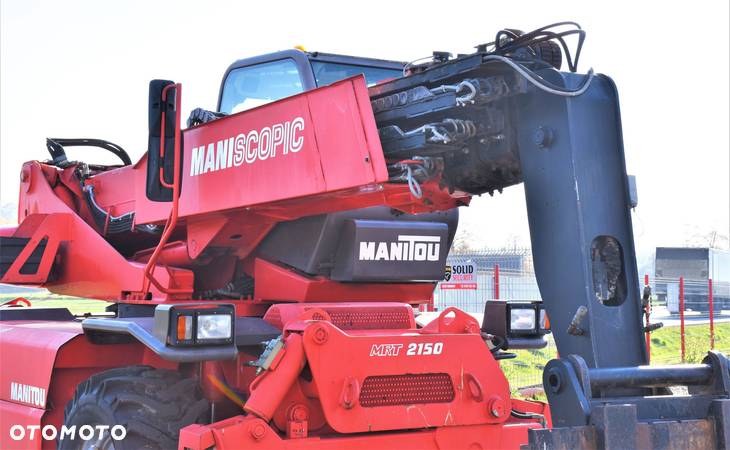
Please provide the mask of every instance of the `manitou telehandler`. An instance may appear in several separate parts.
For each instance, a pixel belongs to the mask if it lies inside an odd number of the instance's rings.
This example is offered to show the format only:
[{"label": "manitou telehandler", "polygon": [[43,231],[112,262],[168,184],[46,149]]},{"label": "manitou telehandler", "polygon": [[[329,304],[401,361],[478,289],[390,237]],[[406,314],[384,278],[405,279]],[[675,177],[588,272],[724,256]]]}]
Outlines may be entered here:
[{"label": "manitou telehandler", "polygon": [[[26,162],[21,169],[18,226],[1,230],[2,283],[44,286],[53,293],[113,301],[106,315],[75,317],[66,309],[25,308],[20,298],[0,310],[0,448],[206,449],[418,449],[728,448],[730,378],[726,357],[712,351],[699,365],[648,366],[644,335],[657,325],[643,325],[644,308],[638,284],[630,212],[637,200],[634,180],[626,174],[616,87],[606,75],[575,73],[585,32],[568,21],[529,32],[507,29],[469,55],[436,52],[428,62],[413,64],[293,50],[236,61],[224,74],[216,111],[193,110],[186,129],[181,131],[181,85],[156,79],[149,84],[149,149],[136,164],[119,145],[95,139],[47,139],[51,160]],[[543,303],[487,301],[483,323],[452,307],[421,328],[415,324],[415,309],[429,307],[457,226],[457,207],[468,205],[472,196],[524,182],[535,269]],[[560,355],[543,370],[548,404],[514,398],[498,361],[515,356],[507,350],[544,346],[547,317]],[[70,160],[64,151],[70,146],[96,146],[115,154],[122,164],[111,166]],[[578,38],[572,55],[567,37]]]}]

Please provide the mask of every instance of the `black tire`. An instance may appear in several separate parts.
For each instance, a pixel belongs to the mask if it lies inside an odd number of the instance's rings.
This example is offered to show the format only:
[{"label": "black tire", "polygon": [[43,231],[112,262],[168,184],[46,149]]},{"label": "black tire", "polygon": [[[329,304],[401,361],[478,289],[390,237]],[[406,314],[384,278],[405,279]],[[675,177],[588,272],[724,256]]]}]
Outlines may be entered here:
[{"label": "black tire", "polygon": [[562,51],[560,45],[552,41],[548,40],[549,41],[543,41],[530,47],[537,53],[538,57],[560,71],[562,64]]},{"label": "black tire", "polygon": [[89,442],[79,438],[78,429],[84,425],[123,425],[126,430],[126,438],[118,441],[107,437],[105,441],[97,443],[100,448],[112,448],[107,444],[112,443],[114,450],[141,449],[177,449],[178,433],[181,428],[194,423],[208,423],[209,404],[203,397],[197,380],[185,378],[175,371],[157,369],[147,366],[132,366],[113,369],[95,374],[77,387],[74,397],[67,405],[64,412],[64,423],[66,427],[77,426],[76,438],[59,440],[59,449],[64,450],[88,448]]}]

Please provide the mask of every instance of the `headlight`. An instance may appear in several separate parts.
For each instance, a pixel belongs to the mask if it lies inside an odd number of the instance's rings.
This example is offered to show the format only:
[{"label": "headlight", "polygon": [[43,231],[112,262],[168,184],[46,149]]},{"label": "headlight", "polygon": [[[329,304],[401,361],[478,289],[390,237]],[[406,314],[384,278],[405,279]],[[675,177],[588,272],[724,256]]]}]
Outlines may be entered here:
[{"label": "headlight", "polygon": [[510,311],[510,330],[515,331],[534,331],[536,327],[536,312],[534,308],[526,309],[528,308],[512,308]]},{"label": "headlight", "polygon": [[482,332],[495,335],[509,339],[525,339],[533,337],[540,337],[549,332],[549,320],[540,301],[514,301],[490,300],[485,302],[485,310],[482,323]]},{"label": "headlight", "polygon": [[234,317],[235,311],[232,305],[185,304],[187,305],[161,305],[156,308],[155,317],[155,325],[156,333],[170,345],[177,346],[214,345],[232,344],[235,336],[234,330],[235,324]]},{"label": "headlight", "polygon": [[231,315],[218,314],[214,315],[201,315],[203,314],[197,316],[197,327],[196,340],[198,341],[214,339],[230,339],[232,331],[232,319]]}]

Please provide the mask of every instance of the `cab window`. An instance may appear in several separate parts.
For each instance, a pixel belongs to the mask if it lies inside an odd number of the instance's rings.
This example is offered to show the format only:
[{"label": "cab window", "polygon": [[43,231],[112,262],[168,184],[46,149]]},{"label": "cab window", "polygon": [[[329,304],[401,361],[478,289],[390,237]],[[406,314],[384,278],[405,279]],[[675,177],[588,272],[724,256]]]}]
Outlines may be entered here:
[{"label": "cab window", "polygon": [[225,80],[220,111],[229,114],[240,112],[278,100],[299,93],[303,91],[301,79],[295,63],[292,59],[283,59],[277,61],[269,62],[235,69],[230,72]]},{"label": "cab window", "polygon": [[367,85],[371,86],[378,83],[383,80],[388,79],[398,78],[402,76],[402,70],[398,69],[384,68],[357,65],[353,64],[346,64],[318,61],[312,61],[312,66],[317,86],[324,86],[346,78],[361,74],[365,77]]}]

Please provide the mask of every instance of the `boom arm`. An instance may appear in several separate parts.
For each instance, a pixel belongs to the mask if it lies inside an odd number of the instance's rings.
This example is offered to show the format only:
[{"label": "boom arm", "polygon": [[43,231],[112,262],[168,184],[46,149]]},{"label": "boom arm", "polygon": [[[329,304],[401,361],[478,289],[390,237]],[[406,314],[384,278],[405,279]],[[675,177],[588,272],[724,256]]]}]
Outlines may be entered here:
[{"label": "boom arm", "polygon": [[[590,367],[634,366],[648,363],[644,341],[636,261],[630,211],[632,204],[625,166],[617,92],[612,81],[605,76],[597,76],[583,95],[570,98],[536,91],[520,113],[519,147],[522,171],[524,180],[535,270],[542,297],[548,312],[559,353],[580,355]],[[569,86],[579,83],[582,77],[570,74],[555,73]],[[587,308],[587,314],[581,315],[582,308]]]},{"label": "boom arm", "polygon": [[[421,128],[421,147],[443,155],[445,181],[451,190],[462,189],[472,193],[491,191],[524,180],[535,270],[544,305],[548,312],[560,358],[548,362],[542,379],[550,404],[554,429],[529,431],[531,449],[564,448],[592,445],[603,448],[644,448],[664,445],[669,433],[678,447],[728,446],[726,437],[730,431],[730,382],[727,359],[721,354],[710,352],[701,365],[677,367],[648,367],[630,209],[636,205],[635,185],[626,172],[617,91],[612,81],[606,76],[579,75],[541,68],[521,76],[525,79],[533,75],[549,82],[550,87],[533,82],[525,88],[510,83],[508,75],[491,73],[492,79],[504,88],[481,112],[478,107],[487,65],[471,66],[468,56],[451,64],[456,73],[460,64],[462,80],[478,86],[476,95],[467,96],[450,111],[431,109],[433,129]],[[400,151],[414,145],[412,138],[420,130],[404,119],[401,124],[410,131],[394,134],[381,128],[385,151]],[[447,64],[419,76],[427,83],[446,81],[458,89],[459,80],[447,75]],[[479,123],[470,136],[446,126],[449,120]],[[460,138],[469,149],[457,157],[444,147]],[[668,386],[687,385],[691,398],[672,396]],[[429,109],[414,103],[404,109]],[[440,88],[427,84],[430,93],[438,93]],[[463,170],[463,162],[470,162],[472,170]],[[502,138],[480,147],[496,135]],[[716,434],[706,432],[708,426],[715,426]],[[444,131],[448,139],[439,140]],[[492,59],[488,54],[481,63]]]},{"label": "boom arm", "polygon": [[[497,190],[524,180],[536,276],[544,303],[548,311],[559,353],[580,355],[590,367],[634,366],[647,363],[641,319],[641,308],[630,212],[635,203],[630,197],[629,180],[625,168],[617,92],[609,77],[559,72],[551,68],[538,68],[526,74],[516,73],[513,62],[488,55],[479,58],[464,57],[400,80],[372,89],[374,108],[386,156],[416,159],[427,155],[443,157],[444,184],[453,192],[466,191],[472,194]],[[455,123],[465,124],[464,128],[474,127],[471,136],[447,125]],[[408,99],[394,106],[402,92],[408,92]],[[449,88],[455,91],[451,99],[444,98]],[[421,129],[414,122],[414,115],[420,119]],[[528,82],[528,76],[545,84]],[[422,141],[416,141],[417,133],[422,133]],[[445,109],[450,100],[453,106]]]}]

